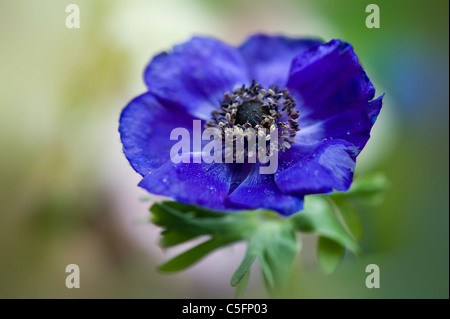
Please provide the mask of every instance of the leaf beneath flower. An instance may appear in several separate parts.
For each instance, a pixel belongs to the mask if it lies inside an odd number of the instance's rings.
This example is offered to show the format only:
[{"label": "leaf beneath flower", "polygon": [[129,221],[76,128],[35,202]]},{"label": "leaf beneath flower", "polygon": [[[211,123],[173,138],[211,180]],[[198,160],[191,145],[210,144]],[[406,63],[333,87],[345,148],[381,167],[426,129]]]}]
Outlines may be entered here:
[{"label": "leaf beneath flower", "polygon": [[283,217],[272,211],[263,210],[232,212],[226,213],[213,211],[197,206],[168,201],[154,204],[150,209],[153,214],[152,221],[155,225],[162,227],[160,242],[161,247],[172,247],[192,240],[201,236],[207,236],[209,239],[171,259],[158,268],[165,272],[175,272],[188,268],[213,251],[241,240],[247,242],[247,250],[243,260],[231,278],[231,285],[236,287],[236,297],[241,296],[245,291],[249,278],[251,268],[256,259],[259,262],[267,288],[272,292],[281,291],[288,286],[291,270],[300,247],[296,232],[313,232],[319,235],[318,248],[318,262],[322,270],[329,275],[341,264],[346,248],[358,256],[361,252],[358,242],[362,239],[362,227],[353,201],[361,201],[370,205],[374,204],[382,198],[387,188],[387,181],[382,174],[374,174],[355,180],[349,192],[337,192],[327,195],[310,195],[305,198],[304,210],[288,218]]},{"label": "leaf beneath flower", "polygon": [[335,271],[341,262],[344,256],[345,248],[334,240],[331,240],[325,237],[319,237],[318,246],[318,262],[320,266],[324,273],[329,274]]},{"label": "leaf beneath flower", "polygon": [[354,253],[358,255],[361,253],[360,247],[353,237],[348,233],[336,217],[332,209],[328,200],[325,196],[318,195],[314,196],[308,196],[305,200],[305,210],[291,217],[290,219],[295,226],[297,230],[305,232],[314,232],[323,237],[333,240]]},{"label": "leaf beneath flower", "polygon": [[370,174],[355,179],[350,188],[347,192],[336,192],[330,195],[331,198],[344,196],[361,203],[365,205],[375,206],[381,203],[384,199],[386,192],[389,188],[389,184],[386,177],[383,173],[378,172]]}]

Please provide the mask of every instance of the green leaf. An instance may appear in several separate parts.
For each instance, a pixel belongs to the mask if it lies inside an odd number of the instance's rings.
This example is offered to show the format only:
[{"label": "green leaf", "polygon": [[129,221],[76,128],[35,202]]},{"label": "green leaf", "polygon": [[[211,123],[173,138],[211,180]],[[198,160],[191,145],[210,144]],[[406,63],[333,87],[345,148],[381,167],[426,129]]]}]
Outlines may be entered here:
[{"label": "green leaf", "polygon": [[160,239],[160,245],[163,247],[171,247],[188,241],[193,239],[198,236],[194,234],[186,234],[178,231],[172,230],[165,230],[161,232],[162,237]]},{"label": "green leaf", "polygon": [[[203,235],[209,235],[211,239],[173,258],[159,267],[160,271],[169,272],[180,271],[192,265],[214,250],[239,240],[247,240],[248,246],[246,256],[231,279],[231,284],[236,287],[236,295],[240,296],[245,290],[251,266],[256,258],[260,261],[264,275],[271,288],[277,287],[278,277],[283,282],[288,282],[282,278],[290,274],[286,269],[293,263],[287,258],[279,258],[272,249],[279,250],[284,256],[289,249],[285,249],[286,245],[283,234],[284,229],[281,225],[288,225],[291,229],[291,235],[295,235],[294,230],[287,221],[276,213],[265,211],[244,211],[239,213],[227,214],[210,211],[200,207],[173,202],[155,203],[151,209],[153,216],[152,222],[163,228],[160,241],[162,247],[171,247]],[[295,256],[296,251],[295,247],[291,255]],[[277,237],[276,233],[281,231],[282,235]],[[272,272],[277,276],[276,281],[273,277]]]},{"label": "green leaf", "polygon": [[227,239],[213,238],[175,257],[157,268],[164,272],[174,272],[182,270],[192,265],[208,254],[212,251],[220,247],[230,244],[234,240]]},{"label": "green leaf", "polygon": [[266,287],[271,293],[275,288],[275,281],[272,269],[268,263],[265,257],[265,253],[264,251],[260,251],[257,257],[264,277],[264,281],[266,285]]},{"label": "green leaf", "polygon": [[247,287],[249,278],[250,276],[250,270],[248,270],[238,283],[236,286],[235,294],[235,298],[240,298],[245,291]]},{"label": "green leaf", "polygon": [[355,179],[350,188],[347,192],[336,192],[331,195],[332,198],[341,196],[345,196],[351,199],[362,203],[362,204],[375,206],[382,202],[389,187],[388,181],[384,174],[379,172],[369,174]]},{"label": "green leaf", "polygon": [[323,272],[327,274],[331,274],[338,267],[342,260],[344,255],[345,249],[344,247],[335,241],[329,239],[325,237],[319,237],[318,246],[318,254],[317,256],[319,265],[323,271]]},{"label": "green leaf", "polygon": [[293,264],[299,249],[299,247],[295,231],[291,224],[285,223],[278,231],[274,232],[271,239],[266,244],[264,255],[264,258],[269,268],[274,281],[273,286],[274,289],[284,290],[288,285]]},{"label": "green leaf", "polygon": [[274,220],[268,219],[262,221],[259,227],[252,232],[248,239],[248,245],[246,255],[244,259],[232,277],[231,284],[234,286],[240,282],[249,271],[256,257],[261,267],[267,287],[270,291],[283,290],[288,284],[294,260],[299,248],[294,227],[286,220]]},{"label": "green leaf", "polygon": [[[203,210],[196,210],[194,206],[187,210],[183,211],[174,206],[172,203],[164,202],[163,203],[155,204],[150,208],[153,214],[152,222],[157,225],[172,230],[177,230],[186,234],[197,235],[196,236],[220,232],[224,227],[224,223],[226,224],[226,218],[217,218],[221,215],[215,215],[211,212],[205,215]],[[223,213],[222,216],[226,216]]]},{"label": "green leaf", "polygon": [[330,199],[334,205],[335,211],[336,214],[341,223],[348,232],[359,242],[362,240],[363,232],[361,222],[355,207],[346,197],[343,196],[339,197],[330,198]]},{"label": "green leaf", "polygon": [[245,256],[243,260],[233,275],[230,284],[234,287],[238,285],[249,272],[251,267],[253,263],[256,258],[256,254],[248,249]]},{"label": "green leaf", "polygon": [[295,226],[297,230],[307,232],[314,232],[321,236],[335,241],[358,255],[360,254],[360,247],[352,236],[348,233],[335,216],[326,197],[318,195],[314,196],[309,196],[305,198],[305,210],[296,214],[288,220]]},{"label": "green leaf", "polygon": [[176,202],[164,202],[154,204],[151,208],[153,215],[152,222],[164,229],[161,233],[160,243],[162,247],[171,247],[182,243],[187,242],[200,236],[210,236],[210,240],[206,241],[201,244],[186,251],[170,260],[159,267],[159,270],[166,272],[173,272],[182,270],[192,265],[214,250],[239,240],[246,238],[257,223],[258,214],[255,212],[246,212],[230,214],[221,213],[212,211],[196,206],[187,205]]},{"label": "green leaf", "polygon": [[174,202],[155,203],[151,208],[153,215],[152,222],[156,225],[164,229],[161,234],[160,244],[164,247],[171,247],[203,235],[221,236],[234,239],[243,237],[247,231],[253,227],[255,216],[247,212],[229,214],[214,212],[195,206],[186,205]]},{"label": "green leaf", "polygon": [[[330,195],[319,195],[307,196],[305,200],[305,210],[289,218],[285,218],[274,212],[265,210],[243,211],[236,213],[224,213],[211,211],[201,207],[183,204],[176,202],[165,202],[154,204],[151,208],[153,215],[152,222],[163,228],[160,241],[162,247],[170,247],[207,235],[210,239],[180,254],[159,267],[160,271],[169,272],[180,271],[192,265],[211,252],[236,241],[243,240],[247,241],[247,250],[244,258],[231,278],[231,285],[236,287],[236,297],[242,296],[246,288],[252,264],[257,259],[261,267],[266,286],[270,292],[282,291],[288,286],[293,264],[300,247],[295,231],[314,232],[319,235],[318,250],[318,261],[321,268],[327,273],[334,271],[342,259],[345,247],[357,255],[361,252],[357,241],[361,235],[361,227],[356,211],[344,193],[334,193]],[[352,196],[371,193],[367,181],[352,189]]]}]

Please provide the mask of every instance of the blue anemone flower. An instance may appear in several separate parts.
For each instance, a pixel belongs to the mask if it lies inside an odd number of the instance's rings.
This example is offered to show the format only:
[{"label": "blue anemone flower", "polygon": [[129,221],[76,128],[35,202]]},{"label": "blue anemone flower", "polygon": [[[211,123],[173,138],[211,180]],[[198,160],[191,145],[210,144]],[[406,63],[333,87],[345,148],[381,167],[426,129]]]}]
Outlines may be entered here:
[{"label": "blue anemone flower", "polygon": [[[381,109],[383,95],[374,100],[375,89],[359,62],[350,44],[339,39],[324,43],[315,39],[294,39],[281,36],[253,35],[237,48],[212,38],[196,37],[154,57],[143,73],[148,91],[132,100],[122,111],[119,128],[124,152],[131,165],[143,178],[139,185],[151,193],[166,196],[181,202],[224,211],[248,209],[270,209],[286,216],[302,210],[304,195],[348,190],[352,181],[356,158],[370,137],[370,131]],[[259,174],[258,164],[240,163],[174,163],[170,158],[170,150],[176,141],[170,140],[171,131],[180,126],[192,133],[194,120],[201,120],[203,125],[218,125],[224,121],[230,125],[257,122],[263,116],[281,127],[287,127],[283,151],[278,153],[279,166],[275,174]],[[262,108],[263,101],[250,105],[239,99],[252,93],[266,98],[272,93],[273,97],[285,94],[284,114],[270,117],[267,109]],[[243,120],[236,119],[236,112],[243,105],[258,114],[257,118],[250,118],[243,113]],[[234,102],[233,120],[227,113]],[[194,151],[187,156],[196,157]]]}]

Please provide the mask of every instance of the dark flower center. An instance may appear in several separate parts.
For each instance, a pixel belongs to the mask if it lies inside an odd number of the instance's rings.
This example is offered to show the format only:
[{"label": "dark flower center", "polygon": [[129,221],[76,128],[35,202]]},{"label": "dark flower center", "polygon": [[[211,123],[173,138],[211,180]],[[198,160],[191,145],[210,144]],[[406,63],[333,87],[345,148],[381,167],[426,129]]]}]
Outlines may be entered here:
[{"label": "dark flower center", "polygon": [[270,111],[269,107],[261,102],[257,101],[245,101],[238,107],[236,115],[235,124],[242,125],[248,122],[253,126],[258,125],[262,120],[264,116],[270,115]]},{"label": "dark flower center", "polygon": [[271,85],[267,90],[253,80],[249,87],[242,86],[231,93],[225,93],[220,107],[212,112],[212,121],[206,123],[205,127],[215,127],[219,129],[222,137],[223,142],[225,142],[225,135],[230,132],[244,136],[247,129],[251,128],[257,131],[262,130],[267,135],[277,129],[278,131],[278,138],[277,149],[284,151],[294,143],[296,134],[300,129],[297,122],[299,115],[299,111],[295,109],[295,102],[289,94],[287,89],[280,90],[278,86]]}]

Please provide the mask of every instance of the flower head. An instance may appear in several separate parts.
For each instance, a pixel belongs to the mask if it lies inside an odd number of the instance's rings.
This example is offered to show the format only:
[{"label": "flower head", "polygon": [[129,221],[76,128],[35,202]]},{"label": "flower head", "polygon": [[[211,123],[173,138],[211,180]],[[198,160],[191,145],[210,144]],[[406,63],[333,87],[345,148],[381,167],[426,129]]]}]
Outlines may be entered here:
[{"label": "flower head", "polygon": [[[374,100],[375,89],[360,64],[350,44],[339,40],[333,40],[327,43],[312,39],[292,39],[280,36],[254,35],[236,49],[216,39],[196,37],[185,43],[175,46],[170,53],[162,53],[153,58],[143,74],[148,91],[130,102],[122,112],[119,129],[126,157],[135,170],[144,177],[139,185],[151,193],[170,197],[181,202],[198,205],[218,210],[272,209],[286,216],[301,210],[305,195],[348,190],[352,181],[356,158],[368,141],[371,129],[382,107],[382,96]],[[180,126],[192,133],[194,120],[201,120],[203,128],[215,128],[224,134],[229,131],[242,132],[250,128],[261,129],[269,133],[277,129],[278,168],[274,174],[259,174],[260,163],[239,163],[192,161],[175,163],[170,158],[170,151],[175,141],[170,139],[171,130]],[[199,156],[194,150],[182,155],[193,159]]]}]

